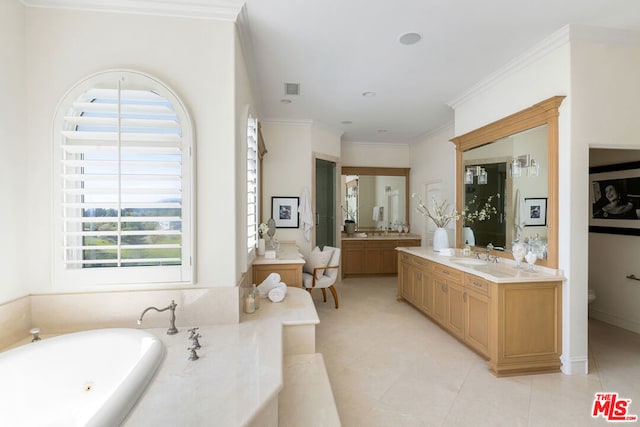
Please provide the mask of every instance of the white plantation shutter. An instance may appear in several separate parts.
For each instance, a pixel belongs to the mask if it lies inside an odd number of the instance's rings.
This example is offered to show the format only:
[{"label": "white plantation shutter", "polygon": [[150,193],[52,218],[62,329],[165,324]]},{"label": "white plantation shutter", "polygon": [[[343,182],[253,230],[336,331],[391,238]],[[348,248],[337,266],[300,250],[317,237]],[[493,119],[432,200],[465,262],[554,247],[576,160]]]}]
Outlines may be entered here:
[{"label": "white plantation shutter", "polygon": [[88,89],[69,93],[69,107],[61,103],[58,121],[59,165],[60,176],[58,180],[59,202],[59,237],[56,241],[57,250],[61,251],[59,270],[65,282],[79,280],[89,284],[115,283],[182,282],[191,281],[191,155],[192,137],[190,121],[180,102],[168,89],[152,78],[133,72],[108,72],[94,77],[95,87],[89,79],[81,84]]},{"label": "white plantation shutter", "polygon": [[249,114],[247,130],[247,247],[249,252],[256,246],[258,235],[258,222],[259,218],[258,211],[258,175],[259,177],[258,167],[259,163],[258,158],[258,135],[257,120]]}]

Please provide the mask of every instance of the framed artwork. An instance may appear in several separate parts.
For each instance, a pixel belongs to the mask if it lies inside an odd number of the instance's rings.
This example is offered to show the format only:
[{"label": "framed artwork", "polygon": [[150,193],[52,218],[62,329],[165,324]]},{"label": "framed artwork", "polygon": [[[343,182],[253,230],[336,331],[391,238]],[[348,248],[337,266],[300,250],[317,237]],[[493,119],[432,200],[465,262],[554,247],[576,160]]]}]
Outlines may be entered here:
[{"label": "framed artwork", "polygon": [[525,198],[525,210],[524,214],[525,218],[525,226],[547,226],[547,198]]},{"label": "framed artwork", "polygon": [[590,214],[589,227],[589,232],[630,235],[640,235],[640,161],[595,167],[589,169]]},{"label": "framed artwork", "polygon": [[299,203],[299,197],[283,197],[275,196],[271,198],[271,205],[272,217],[274,220],[277,228],[299,228],[299,215],[298,211]]}]

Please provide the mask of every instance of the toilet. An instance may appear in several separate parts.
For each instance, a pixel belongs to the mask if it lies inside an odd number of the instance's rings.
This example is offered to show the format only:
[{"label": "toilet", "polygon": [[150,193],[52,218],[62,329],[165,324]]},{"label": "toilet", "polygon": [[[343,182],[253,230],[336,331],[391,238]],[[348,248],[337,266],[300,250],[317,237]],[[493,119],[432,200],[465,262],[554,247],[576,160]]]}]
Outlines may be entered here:
[{"label": "toilet", "polygon": [[595,290],[591,289],[593,288],[588,288],[588,304],[590,304],[596,299]]}]

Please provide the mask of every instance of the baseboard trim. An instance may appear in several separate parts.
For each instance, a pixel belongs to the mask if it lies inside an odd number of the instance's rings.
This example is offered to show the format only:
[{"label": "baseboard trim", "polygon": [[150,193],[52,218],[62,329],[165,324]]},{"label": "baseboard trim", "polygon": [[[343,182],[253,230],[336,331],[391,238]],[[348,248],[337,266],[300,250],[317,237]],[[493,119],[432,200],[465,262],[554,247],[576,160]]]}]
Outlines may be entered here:
[{"label": "baseboard trim", "polygon": [[600,311],[589,307],[589,317],[633,332],[640,334],[640,323],[633,320],[626,319],[606,312]]},{"label": "baseboard trim", "polygon": [[561,363],[562,361],[561,371],[566,375],[581,375],[588,374],[588,357],[579,357],[567,358],[561,355]]}]

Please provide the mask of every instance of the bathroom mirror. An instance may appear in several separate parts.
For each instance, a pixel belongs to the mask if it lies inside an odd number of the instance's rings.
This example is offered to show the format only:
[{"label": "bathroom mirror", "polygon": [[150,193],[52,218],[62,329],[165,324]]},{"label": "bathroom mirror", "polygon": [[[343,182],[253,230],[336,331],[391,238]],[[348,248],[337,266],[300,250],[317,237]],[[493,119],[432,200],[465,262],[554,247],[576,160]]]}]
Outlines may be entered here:
[{"label": "bathroom mirror", "polygon": [[[546,210],[539,204],[544,204],[548,198],[548,149],[547,138],[548,130],[546,124],[495,140],[497,141],[463,152],[464,176],[463,208],[468,208],[462,219],[463,225],[463,244],[468,240],[477,246],[485,247],[490,243],[509,252],[514,241],[528,241],[536,239],[543,245],[547,243],[547,231]],[[521,167],[520,176],[512,176],[511,172],[514,159],[524,159],[517,164]],[[528,157],[528,167],[525,161]]]},{"label": "bathroom mirror", "polygon": [[[465,205],[475,204],[482,208],[489,195],[500,192],[501,196],[499,203],[501,210],[496,207],[495,222],[474,221],[474,227],[478,229],[477,246],[485,249],[487,240],[495,246],[503,247],[507,251],[493,250],[492,255],[511,258],[509,251],[511,243],[518,237],[523,240],[537,235],[543,240],[546,235],[546,259],[538,260],[538,264],[557,268],[558,256],[558,110],[564,96],[555,96],[519,112],[451,140],[456,146],[456,207],[459,212],[463,211]],[[459,248],[464,245],[464,235],[469,230],[463,230],[465,220],[456,222],[456,243]],[[516,176],[512,177],[511,171],[515,164]],[[482,183],[486,178],[487,184],[478,184],[479,176]],[[473,203],[473,193],[478,195]],[[497,203],[495,197],[492,204]]]},{"label": "bathroom mirror", "polygon": [[377,230],[384,227],[389,228],[395,227],[399,224],[408,224],[409,195],[409,168],[360,167],[354,166],[343,166],[341,178],[341,199],[343,220],[354,218],[358,230],[363,231]]}]

